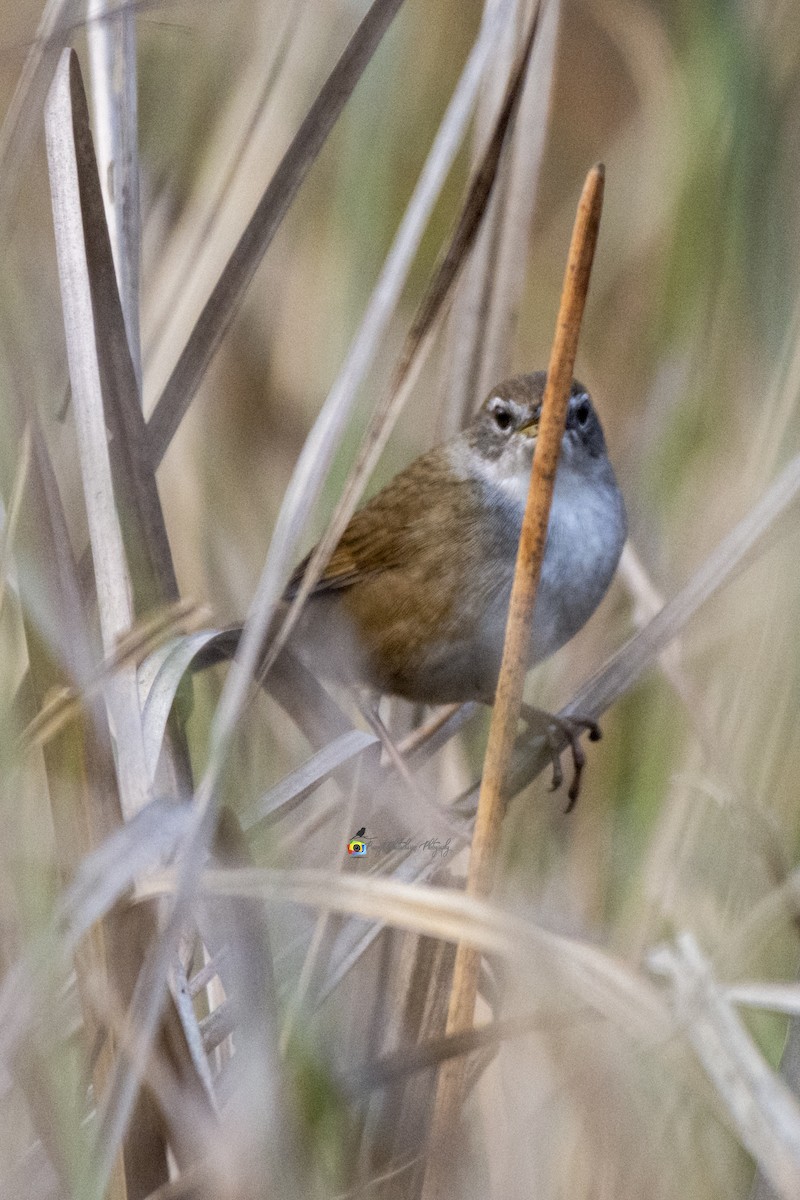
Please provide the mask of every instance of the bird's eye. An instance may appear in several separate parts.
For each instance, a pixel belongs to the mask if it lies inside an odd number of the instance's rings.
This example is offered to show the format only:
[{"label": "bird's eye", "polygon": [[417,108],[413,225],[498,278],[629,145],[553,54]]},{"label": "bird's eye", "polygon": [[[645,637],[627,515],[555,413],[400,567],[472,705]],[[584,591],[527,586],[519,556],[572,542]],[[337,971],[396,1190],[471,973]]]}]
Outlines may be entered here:
[{"label": "bird's eye", "polygon": [[585,427],[589,419],[591,410],[589,400],[584,397],[575,412],[577,422],[581,427]]},{"label": "bird's eye", "polygon": [[498,406],[493,411],[493,416],[496,424],[499,429],[504,431],[508,429],[513,421],[510,413],[507,408]]}]

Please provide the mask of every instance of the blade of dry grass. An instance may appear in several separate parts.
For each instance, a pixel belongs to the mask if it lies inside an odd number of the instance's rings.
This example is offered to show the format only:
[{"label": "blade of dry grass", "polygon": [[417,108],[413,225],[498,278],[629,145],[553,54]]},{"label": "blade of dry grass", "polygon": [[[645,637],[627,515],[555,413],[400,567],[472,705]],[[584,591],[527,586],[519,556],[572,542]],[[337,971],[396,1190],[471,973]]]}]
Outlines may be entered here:
[{"label": "blade of dry grass", "polygon": [[[104,650],[112,654],[117,639],[133,625],[130,586],[118,514],[116,510],[104,414],[100,367],[96,358],[98,342],[83,223],[73,113],[73,101],[77,60],[71,50],[64,50],[49,97],[46,112],[48,155],[53,197],[53,217],[70,372],[76,411],[76,421],[92,550],[94,557]],[[139,786],[132,783],[134,795]]]},{"label": "blade of dry grass", "polygon": [[[143,422],[119,302],[80,72],[74,52],[63,52],[46,105],[46,132],[57,252],[77,436],[96,582],[101,632],[106,656],[110,656],[134,622],[133,592],[113,482],[106,421],[112,428],[117,484],[123,497],[119,505],[126,517],[143,517],[129,543],[138,551],[133,578],[144,576],[150,596],[160,593],[171,564],[152,469],[144,451]],[[135,666],[122,666],[106,683],[105,698],[115,737],[115,764],[123,813],[129,819],[147,804],[149,789]],[[207,1103],[173,1005],[160,996],[151,1038],[164,1011],[158,1035],[162,1046],[168,1046],[181,1080],[201,1105]],[[119,991],[126,1000],[132,994],[138,966],[153,932],[152,919],[121,914],[117,918],[125,927],[130,951],[125,960],[127,975]],[[139,1096],[137,1076],[119,1138],[109,1147],[101,1180],[105,1186],[134,1110],[133,1139],[139,1124],[161,1137],[148,1100]],[[158,1180],[160,1153],[150,1166],[147,1157],[130,1150],[131,1134],[126,1138],[126,1164],[134,1176],[144,1169],[151,1186]],[[112,1095],[116,1076],[127,1068],[118,1059],[110,1072],[108,1094]],[[148,555],[160,539],[161,557]],[[182,1129],[176,1125],[177,1149],[182,1147]],[[174,589],[174,574],[164,590]]]},{"label": "blade of dry grass", "polygon": [[[483,335],[487,319],[487,304],[495,256],[498,224],[502,219],[508,171],[504,168],[493,192],[486,216],[478,233],[475,246],[455,294],[446,332],[447,345],[441,376],[442,401],[438,431],[443,441],[455,435],[462,427],[480,392],[477,383]],[[516,0],[513,20],[509,22],[483,79],[473,130],[473,159],[478,161],[489,141],[527,22],[520,18],[528,6],[525,0]],[[497,0],[486,0],[485,7],[489,10]]]},{"label": "blade of dry grass", "polygon": [[142,381],[139,305],[141,250],[141,231],[139,197],[138,112],[136,55],[136,13],[130,8],[113,11],[107,0],[87,0],[87,41],[92,77],[92,92],[100,178],[104,181],[103,198],[128,346],[139,393]]},{"label": "blade of dry grass", "polygon": [[304,120],[211,294],[152,414],[148,426],[148,437],[152,462],[156,466],[163,456],[241,303],[244,293],[293,199],[359,79],[371,60],[382,38],[400,7],[402,0],[374,0]]},{"label": "blade of dry grass", "polygon": [[[426,887],[377,877],[312,870],[287,870],[255,868],[244,870],[205,870],[200,885],[208,895],[227,895],[283,901],[342,912],[451,942],[466,941],[480,951],[515,963],[542,986],[542,974],[552,972],[584,1006],[593,1008],[633,1036],[656,1043],[671,1034],[672,1026],[658,989],[628,966],[596,946],[550,932],[529,921],[506,914],[488,902],[451,888]],[[167,870],[143,882],[142,896],[173,895],[179,886],[178,873]]]},{"label": "blade of dry grass", "polygon": [[399,744],[398,748],[401,754],[413,759],[418,756],[424,760],[436,752],[449,741],[480,708],[477,702],[470,702],[466,704],[446,706],[438,711],[426,722],[406,736]]},{"label": "blade of dry grass", "polygon": [[[443,382],[444,408],[439,422],[443,438],[457,434],[471,414],[477,400],[486,395],[492,384],[509,373],[515,329],[524,286],[529,229],[538,188],[538,175],[548,128],[549,103],[555,66],[560,0],[547,0],[538,15],[540,26],[521,99],[507,166],[497,188],[488,217],[456,295],[448,329],[448,351]],[[494,64],[486,83],[483,108],[493,117],[500,103],[496,76],[504,77],[512,70],[507,55]],[[517,44],[522,44],[527,17],[518,21]],[[481,143],[487,138],[485,118],[476,130]],[[518,8],[526,13],[532,5],[522,2]]]},{"label": "blade of dry grass", "polygon": [[528,245],[546,139],[556,61],[560,7],[559,0],[542,0],[542,10],[539,19],[539,31],[533,51],[531,65],[522,92],[509,156],[507,181],[503,193],[495,253],[491,267],[491,292],[485,327],[481,332],[479,368],[473,377],[473,395],[483,396],[495,382],[508,375],[511,367],[511,354],[525,284],[526,256],[519,250]]},{"label": "blade of dry grass", "polygon": [[146,432],[118,288],[84,90],[77,59],[73,56],[69,87],[69,108],[59,134],[74,140],[74,155],[79,187],[80,215],[83,226],[83,250],[91,300],[97,362],[105,419],[110,434],[109,445],[112,479],[132,585],[134,611],[143,614],[152,607],[178,600],[178,589],[155,478],[146,447]]},{"label": "blade of dry grass", "polygon": [[[526,507],[521,530],[500,671],[484,765],[466,885],[468,895],[487,895],[493,884],[502,823],[508,795],[509,764],[520,715],[533,612],[545,548],[550,511],[583,312],[587,296],[602,207],[604,168],[595,166],[588,176],[581,196],[568,257],[558,321],[549,364]],[[466,1060],[458,1059],[445,1066],[439,1076],[423,1194],[426,1200],[434,1200],[443,1194],[451,1163],[444,1150],[462,1107],[466,1077]],[[457,1033],[473,1024],[481,956],[472,949],[460,945],[456,957],[446,1032]]]},{"label": "blade of dry grass", "polygon": [[724,996],[734,1005],[761,1009],[795,1016],[800,1015],[800,984],[794,983],[750,982],[727,985],[723,989]]},{"label": "blade of dry grass", "polygon": [[30,425],[26,424],[22,437],[17,467],[11,490],[5,522],[0,535],[0,614],[2,614],[6,591],[15,535],[19,518],[21,505],[27,481],[31,458],[31,440]]},{"label": "blade of dry grass", "polygon": [[[312,0],[294,0],[262,10],[256,23],[255,42],[227,110],[220,115],[186,207],[152,265],[148,286],[147,323],[145,330],[145,367],[149,382],[159,391],[184,345],[188,318],[184,302],[189,297],[208,295],[216,281],[210,248],[217,252],[232,240],[230,212],[240,211],[244,202],[240,195],[242,176],[250,176],[266,137],[263,131],[271,108],[269,104],[303,11]],[[274,15],[274,8],[281,9],[276,30],[267,14]]]},{"label": "blade of dry grass", "polygon": [[[122,625],[135,613],[146,613],[166,603],[177,602],[177,582],[154,472],[146,448],[146,429],[120,301],[83,87],[77,60],[72,57],[70,70],[69,97],[83,236],[83,251],[93,314],[96,356],[101,395],[96,398],[111,436],[108,441],[113,492],[109,500],[117,506],[129,579],[118,578],[119,598],[123,602],[128,589],[133,593],[117,614]],[[191,772],[178,714],[171,714],[169,721],[169,752],[159,760],[161,768],[160,786],[177,796],[191,791]],[[136,246],[125,245],[120,251],[135,252]],[[118,680],[110,680],[112,692],[118,688]],[[129,686],[130,693],[138,698],[137,688]],[[135,742],[142,736],[134,731]],[[133,682],[130,669],[127,683]],[[144,775],[144,785],[152,777]]]},{"label": "blade of dry grass", "polygon": [[[63,687],[65,681],[90,679],[93,655],[76,566],[53,472],[35,416],[31,413],[32,461],[19,527],[20,594],[23,607],[33,703],[40,709],[53,688]],[[89,850],[119,827],[122,817],[116,785],[112,746],[104,707],[98,698],[85,703],[82,717],[42,748],[60,865],[68,877]],[[84,1021],[86,1062],[100,1033],[86,998],[86,980],[111,976],[119,986],[137,953],[128,929],[122,938],[116,920],[109,914],[103,924],[94,926],[89,937],[73,948]],[[69,953],[59,940],[42,958],[45,968],[40,987],[25,969],[10,972],[3,991],[4,1002],[10,1001],[11,1020],[3,1020],[4,1047],[10,1051],[41,1003],[55,994],[62,953]],[[153,1121],[134,1121],[131,1128],[131,1151],[153,1165],[160,1161],[167,1168],[162,1135],[152,1138]],[[111,1068],[114,1045],[106,1038],[92,1061],[92,1075],[97,1096],[102,1094]],[[116,1198],[125,1197],[125,1177],[119,1161],[110,1193]],[[53,611],[45,611],[42,635],[36,616],[41,617],[42,589]],[[13,981],[21,978],[22,988],[15,999]]]},{"label": "blade of dry grass", "polygon": [[[103,241],[104,218],[100,212],[88,230],[83,226],[87,184],[96,173],[77,55],[65,49],[45,108],[48,155],[53,197],[53,215],[70,374],[92,554],[94,560],[104,653],[113,654],[118,640],[133,624],[132,588],[113,485],[102,385],[101,347],[107,346],[105,330],[97,328],[89,258],[96,237]],[[107,682],[106,696],[116,740],[122,809],[128,819],[148,803],[148,782],[135,673],[130,666]],[[113,277],[102,298],[109,301],[116,289]]]},{"label": "blade of dry grass", "polygon": [[36,144],[42,106],[56,68],[61,50],[68,36],[70,14],[77,6],[74,0],[47,0],[36,34],[28,52],[23,69],[0,129],[0,241],[7,242],[14,206],[20,185],[25,176],[23,168],[25,158]]},{"label": "blade of dry grass", "polygon": [[148,777],[152,783],[161,754],[175,698],[192,661],[205,646],[217,636],[217,630],[207,631],[185,635],[172,639],[148,656],[141,664],[137,673],[137,687],[142,716],[143,741],[148,770]]},{"label": "blade of dry grass", "polygon": [[691,934],[683,933],[678,937],[675,949],[664,947],[650,955],[652,968],[668,977],[672,986],[676,1011],[683,1030],[722,1101],[738,1137],[783,1200],[793,1200],[800,1192],[800,1105],[789,1089],[770,1068],[735,1012],[731,1002],[714,981],[710,967]]},{"label": "blade of dry grass", "polygon": [[277,784],[257,800],[248,814],[247,830],[251,829],[265,821],[273,821],[288,814],[315,789],[341,767],[370,747],[378,744],[377,736],[354,728],[340,735],[321,750],[314,754],[300,767],[288,774]]}]

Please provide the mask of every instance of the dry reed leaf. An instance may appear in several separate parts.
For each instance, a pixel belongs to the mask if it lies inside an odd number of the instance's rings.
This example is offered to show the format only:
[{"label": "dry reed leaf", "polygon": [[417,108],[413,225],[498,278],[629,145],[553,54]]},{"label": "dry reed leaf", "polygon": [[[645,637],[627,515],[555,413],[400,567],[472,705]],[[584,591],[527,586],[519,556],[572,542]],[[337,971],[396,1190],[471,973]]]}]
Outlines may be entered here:
[{"label": "dry reed leaf", "polygon": [[0,537],[0,614],[2,614],[13,550],[14,540],[20,513],[20,509],[27,483],[31,460],[31,430],[28,422],[23,431],[19,456],[5,520]]},{"label": "dry reed leaf", "polygon": [[710,966],[690,933],[678,935],[675,948],[662,947],[650,955],[651,968],[669,977],[672,986],[676,1013],[683,1032],[693,1048],[727,1111],[729,1119],[743,1145],[756,1160],[762,1172],[784,1200],[793,1200],[800,1192],[800,1104],[787,1086],[770,1068],[735,1012],[730,998],[715,983]]},{"label": "dry reed leaf", "polygon": [[24,177],[24,160],[35,144],[41,116],[41,109],[52,80],[61,50],[70,34],[69,19],[70,10],[76,7],[74,0],[47,0],[35,36],[28,51],[24,66],[0,129],[0,237],[6,241],[12,213],[19,187]]},{"label": "dry reed leaf", "polygon": [[147,453],[146,428],[141,410],[139,385],[129,349],[128,336],[120,298],[85,97],[79,66],[74,58],[70,83],[71,126],[64,120],[56,136],[74,141],[75,170],[77,174],[79,213],[83,228],[83,254],[91,303],[93,330],[103,414],[105,419],[113,485],[133,594],[133,611],[142,614],[154,606],[178,600],[177,584],[154,472]]},{"label": "dry reed leaf", "polygon": [[[554,976],[587,1006],[593,1007],[632,1036],[655,1042],[667,1036],[671,1029],[667,1010],[656,989],[648,981],[600,948],[546,931],[531,922],[505,914],[494,905],[449,888],[424,887],[373,876],[349,875],[313,870],[278,870],[254,868],[230,871],[209,869],[203,872],[201,886],[205,894],[281,900],[346,913],[451,942],[464,941],[487,954],[505,959],[541,980],[542,972],[553,972]],[[155,874],[142,882],[141,896],[173,895],[179,882],[175,871]]]},{"label": "dry reed leaf", "polygon": [[252,829],[266,821],[273,821],[288,814],[315,789],[343,765],[378,743],[376,735],[354,729],[341,734],[321,750],[314,754],[301,766],[287,775],[277,784],[257,800],[248,814],[247,830]]},{"label": "dry reed leaf", "polygon": [[307,114],[212,292],[155,407],[148,424],[148,440],[152,463],[158,465],[196,392],[198,386],[235,315],[256,269],[313,162],[402,3],[402,0],[374,0],[371,6]]},{"label": "dry reed leaf", "polygon": [[[69,721],[76,718],[88,701],[100,693],[116,671],[145,658],[139,675],[158,653],[157,648],[177,630],[185,627],[187,621],[197,620],[201,613],[192,602],[180,602],[156,613],[146,620],[138,623],[119,642],[115,653],[96,668],[80,687],[63,687],[48,698],[37,715],[25,728],[20,738],[20,745],[24,748],[43,745],[57,735]],[[164,724],[160,731],[157,748],[160,753],[169,711],[164,716]],[[148,756],[154,774],[157,758],[153,761],[151,752]],[[142,697],[144,721],[144,700],[148,694],[146,689]],[[140,677],[139,690],[142,696],[142,685]],[[170,708],[174,697],[174,692],[170,699]],[[174,643],[166,642],[169,649]]]},{"label": "dry reed leaf", "polygon": [[743,982],[721,986],[720,990],[725,998],[733,1004],[738,1006],[766,1010],[794,1016],[800,1015],[800,983]]},{"label": "dry reed leaf", "polygon": [[[159,394],[192,329],[186,298],[208,296],[217,280],[215,264],[233,244],[231,213],[250,210],[243,194],[251,186],[267,140],[266,127],[272,97],[299,22],[311,0],[292,0],[264,8],[257,19],[251,54],[241,69],[234,93],[226,108],[218,116],[191,195],[150,268],[144,317],[145,367],[149,385]],[[279,9],[277,31],[268,19]]]},{"label": "dry reed leaf", "polygon": [[[457,290],[448,327],[448,343],[443,374],[444,411],[440,423],[444,437],[456,434],[468,419],[477,399],[484,397],[492,385],[509,374],[514,337],[525,280],[530,227],[538,190],[538,177],[549,125],[549,108],[555,68],[560,12],[559,0],[542,3],[537,34],[513,132],[507,163],[473,254]],[[499,85],[513,70],[513,50],[522,43],[531,5],[525,0],[519,0],[514,45],[508,46],[487,75],[475,136],[480,146],[487,140],[487,115],[490,128],[503,99]]]},{"label": "dry reed leaf", "polygon": [[[74,104],[85,105],[76,57],[72,51],[63,51],[46,106],[46,127],[55,231],[65,329],[84,490],[96,578],[101,630],[106,654],[111,655],[118,638],[128,632],[133,622],[130,580],[112,479],[98,354],[103,332],[97,328],[88,258],[91,252],[83,222],[78,157],[85,132],[74,123]],[[106,698],[117,739],[120,791],[124,813],[130,817],[147,803],[146,773],[135,677],[130,671],[115,676],[107,683]]]},{"label": "dry reed leaf", "polygon": [[142,717],[142,731],[149,778],[152,783],[162,751],[169,721],[176,695],[193,660],[207,644],[217,636],[217,630],[207,630],[202,632],[187,634],[166,641],[142,662],[137,672],[137,685]]},{"label": "dry reed leaf", "polygon": [[136,10],[107,0],[87,0],[87,32],[97,157],[103,189],[103,199],[128,347],[138,390],[141,396],[142,376],[139,307],[142,236],[139,197],[138,112]]}]

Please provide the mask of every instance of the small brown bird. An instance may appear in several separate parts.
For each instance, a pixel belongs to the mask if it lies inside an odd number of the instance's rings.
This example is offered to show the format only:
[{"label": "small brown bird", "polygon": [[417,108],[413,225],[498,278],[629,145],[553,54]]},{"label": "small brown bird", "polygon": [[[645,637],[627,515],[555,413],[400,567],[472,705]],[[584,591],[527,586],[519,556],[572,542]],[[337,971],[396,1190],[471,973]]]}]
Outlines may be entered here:
[{"label": "small brown bird", "polygon": [[[360,684],[413,701],[434,705],[472,700],[493,703],[499,672],[509,601],[546,377],[541,371],[513,378],[493,388],[471,424],[459,436],[419,457],[354,514],[305,607],[289,645],[293,653],[317,675]],[[533,664],[554,653],[583,626],[606,592],[620,557],[627,530],[625,507],[607,454],[603,432],[587,390],[573,381],[533,622],[529,660]],[[296,568],[286,597],[294,595],[308,559]]]},{"label": "small brown bird", "polygon": [[[323,675],[368,684],[382,692],[430,705],[475,700],[491,704],[496,690],[512,582],[546,375],[541,372],[512,379],[494,388],[470,426],[461,435],[421,456],[354,514],[308,602],[292,645],[305,663]],[[626,512],[607,454],[601,427],[586,389],[573,382],[532,629],[531,664],[551,655],[581,628],[605,594],[617,564],[626,535]],[[304,559],[291,578],[289,596],[296,590],[307,563]]]}]

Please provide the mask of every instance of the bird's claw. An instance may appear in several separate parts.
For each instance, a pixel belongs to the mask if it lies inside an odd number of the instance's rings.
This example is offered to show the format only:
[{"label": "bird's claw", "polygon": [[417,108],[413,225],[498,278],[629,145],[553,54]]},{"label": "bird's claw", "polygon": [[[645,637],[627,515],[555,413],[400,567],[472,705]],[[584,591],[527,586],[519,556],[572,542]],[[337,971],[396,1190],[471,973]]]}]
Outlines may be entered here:
[{"label": "bird's claw", "polygon": [[563,718],[525,705],[523,714],[529,725],[538,728],[544,735],[550,755],[552,767],[551,792],[561,788],[564,777],[560,759],[562,744],[565,739],[572,755],[573,771],[568,793],[568,802],[565,812],[571,812],[578,798],[582,774],[586,761],[586,755],[580,743],[580,735],[586,730],[591,741],[595,742],[601,739],[603,733],[595,720],[575,716]]}]

